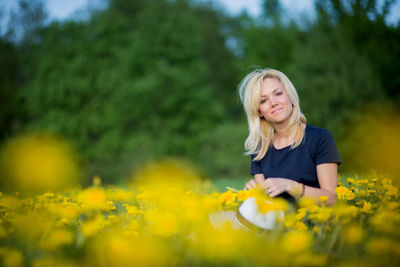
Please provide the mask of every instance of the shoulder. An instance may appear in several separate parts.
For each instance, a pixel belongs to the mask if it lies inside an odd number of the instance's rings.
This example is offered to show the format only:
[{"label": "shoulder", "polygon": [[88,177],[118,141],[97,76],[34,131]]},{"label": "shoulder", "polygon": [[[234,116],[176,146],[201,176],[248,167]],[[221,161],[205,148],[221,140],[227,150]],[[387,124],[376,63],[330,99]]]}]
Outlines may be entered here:
[{"label": "shoulder", "polygon": [[341,164],[341,160],[338,151],[333,137],[329,130],[322,128],[307,125],[308,132],[306,138],[309,138],[309,144],[314,156],[316,164],[329,163],[336,163]]},{"label": "shoulder", "polygon": [[305,142],[310,146],[314,148],[315,149],[321,148],[329,146],[336,146],[335,143],[334,139],[330,131],[326,129],[310,125],[307,124],[306,129],[305,138]]},{"label": "shoulder", "polygon": [[306,138],[310,138],[310,139],[315,141],[323,139],[333,139],[332,135],[329,130],[322,128],[314,126],[307,124],[306,127],[306,134],[305,132]]}]

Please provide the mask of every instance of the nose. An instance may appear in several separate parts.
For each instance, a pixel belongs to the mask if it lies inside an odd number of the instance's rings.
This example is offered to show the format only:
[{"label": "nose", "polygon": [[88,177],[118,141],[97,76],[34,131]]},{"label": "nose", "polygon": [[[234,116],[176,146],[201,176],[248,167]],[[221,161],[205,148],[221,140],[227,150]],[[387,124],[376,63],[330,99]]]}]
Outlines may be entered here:
[{"label": "nose", "polygon": [[277,103],[277,102],[274,96],[270,97],[270,102],[271,106],[275,106]]}]

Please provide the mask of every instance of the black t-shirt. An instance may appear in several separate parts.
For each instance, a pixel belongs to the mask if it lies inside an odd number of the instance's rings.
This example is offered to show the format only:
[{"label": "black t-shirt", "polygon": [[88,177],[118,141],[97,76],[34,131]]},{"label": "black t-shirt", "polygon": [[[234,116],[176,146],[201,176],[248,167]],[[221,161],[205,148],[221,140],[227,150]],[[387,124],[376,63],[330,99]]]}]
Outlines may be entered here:
[{"label": "black t-shirt", "polygon": [[[266,179],[270,177],[278,177],[290,179],[312,187],[320,187],[318,180],[316,168],[317,165],[325,163],[334,163],[341,164],[341,160],[334,140],[330,132],[325,129],[312,126],[307,124],[305,130],[305,134],[302,143],[294,149],[289,146],[280,149],[276,149],[272,144],[269,148],[265,157],[258,161],[253,161],[253,159],[256,155],[251,155],[251,168],[250,172],[252,175],[257,174],[263,174]],[[292,197],[286,192],[278,196],[288,199]]]}]

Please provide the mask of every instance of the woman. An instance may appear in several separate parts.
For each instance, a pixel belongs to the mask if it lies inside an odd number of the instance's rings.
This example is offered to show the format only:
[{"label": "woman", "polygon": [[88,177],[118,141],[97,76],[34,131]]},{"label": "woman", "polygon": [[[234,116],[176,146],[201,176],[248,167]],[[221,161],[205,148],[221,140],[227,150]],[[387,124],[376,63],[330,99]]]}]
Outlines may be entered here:
[{"label": "woman", "polygon": [[337,168],[341,161],[333,138],[328,130],[306,124],[306,117],[300,112],[299,100],[296,90],[286,75],[279,71],[272,69],[257,69],[246,76],[239,86],[239,93],[247,116],[249,127],[249,135],[245,142],[246,153],[251,155],[251,173],[255,177],[246,184],[245,189],[250,189],[259,186],[271,197],[279,196],[292,201],[294,198],[307,197],[318,200],[319,196],[328,196],[327,205],[333,205],[336,201],[335,190],[337,186]]}]

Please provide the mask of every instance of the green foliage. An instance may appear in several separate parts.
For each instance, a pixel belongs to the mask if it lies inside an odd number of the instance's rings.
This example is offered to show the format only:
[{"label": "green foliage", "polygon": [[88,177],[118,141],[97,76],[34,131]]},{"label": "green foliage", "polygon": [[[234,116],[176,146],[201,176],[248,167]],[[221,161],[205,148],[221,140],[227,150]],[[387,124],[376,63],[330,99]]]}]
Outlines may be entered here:
[{"label": "green foliage", "polygon": [[399,92],[400,26],[389,26],[384,22],[393,1],[385,1],[382,9],[376,1],[348,1],[342,0],[316,1],[317,19],[305,24],[291,19],[278,0],[264,0],[262,16],[255,18],[244,13],[236,17],[230,17],[208,5],[187,0],[168,1],[164,0],[134,1],[110,0],[107,8],[92,13],[88,20],[45,23],[46,14],[40,1],[21,1],[20,12],[12,18],[17,23],[0,40],[0,95],[2,102],[0,109],[0,138],[4,139],[18,132],[43,130],[60,134],[70,139],[81,152],[86,163],[87,177],[98,173],[108,183],[128,176],[132,169],[150,160],[166,157],[182,157],[193,161],[208,177],[240,180],[248,175],[249,158],[243,155],[243,143],[247,135],[247,126],[237,95],[236,87],[252,66],[269,67],[285,72],[298,90],[302,109],[309,123],[331,130],[339,145],[351,127],[348,123],[354,115],[364,110],[373,102],[398,103],[400,97]]},{"label": "green foliage", "polygon": [[307,118],[309,123],[330,129],[334,135],[339,135],[343,133],[345,122],[353,116],[355,112],[370,102],[382,98],[382,90],[381,86],[369,64],[369,61],[354,47],[345,34],[339,31],[330,31],[323,27],[317,27],[310,31],[309,39],[303,44],[298,44],[295,51],[292,64],[288,69],[288,73],[296,87],[300,98],[303,111]]},{"label": "green foliage", "polygon": [[[212,29],[208,23],[199,28],[200,20],[214,16],[214,22],[219,20],[211,10],[196,10],[184,2],[170,3],[155,0],[152,4],[143,5],[134,18],[127,18],[126,10],[120,10],[120,3],[116,2],[111,9],[95,15],[89,23],[54,23],[43,29],[42,34],[43,41],[36,49],[35,57],[30,74],[32,80],[24,86],[23,93],[31,120],[30,125],[31,129],[44,129],[62,134],[72,139],[79,148],[84,151],[85,158],[90,164],[91,174],[100,173],[108,181],[114,176],[127,174],[131,168],[132,158],[146,160],[154,157],[179,156],[196,158],[196,151],[214,134],[212,129],[225,118],[233,106],[225,106],[224,102],[227,98],[223,92],[233,91],[228,87],[224,87],[230,67],[224,68],[232,58],[224,45],[224,40],[216,28]],[[206,50],[219,55],[221,63],[215,65],[213,56],[206,56]],[[113,165],[112,171],[107,172],[107,165]],[[214,39],[207,34],[213,34]]]},{"label": "green foliage", "polygon": [[335,0],[325,1],[317,0],[316,4],[318,8],[319,24],[329,24],[332,30],[343,32],[359,55],[360,53],[366,59],[375,77],[382,86],[382,92],[395,101],[400,101],[400,92],[399,88],[400,78],[398,74],[400,70],[400,66],[396,63],[400,56],[400,47],[398,44],[400,40],[400,29],[399,24],[396,26],[388,26],[385,22],[391,7],[397,0],[373,1],[364,0],[358,1],[353,1]]},{"label": "green foliage", "polygon": [[17,100],[15,92],[17,85],[18,58],[16,50],[12,43],[0,39],[0,97],[1,101],[0,110],[0,140],[5,137],[11,134],[11,128],[13,128],[14,118],[16,112],[14,110],[17,103]]}]

